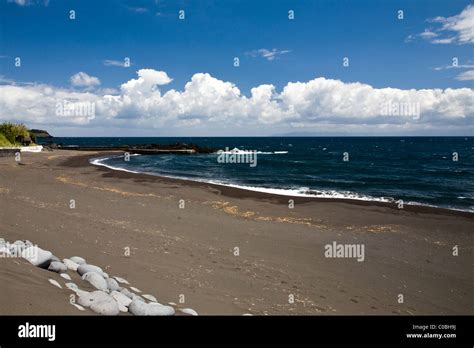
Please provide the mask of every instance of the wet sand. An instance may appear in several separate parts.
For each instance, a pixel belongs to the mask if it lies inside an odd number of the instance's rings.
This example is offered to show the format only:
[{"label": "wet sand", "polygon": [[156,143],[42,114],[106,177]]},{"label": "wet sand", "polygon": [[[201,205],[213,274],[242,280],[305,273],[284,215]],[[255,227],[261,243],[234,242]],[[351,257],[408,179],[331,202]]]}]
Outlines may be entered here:
[{"label": "wet sand", "polygon": [[[90,165],[88,159],[103,154],[60,150],[36,154],[23,154],[20,164],[11,157],[0,158],[0,237],[10,241],[27,239],[61,258],[77,255],[102,268],[108,273],[126,278],[134,286],[157,297],[161,303],[184,301],[183,307],[191,307],[201,314],[354,314],[471,314],[474,307],[473,245],[474,214],[424,207],[406,207],[401,210],[389,204],[279,196],[208,184],[133,174]],[[79,311],[68,303],[70,291],[53,287],[47,280],[51,277],[64,285],[65,280],[53,273],[32,266],[23,259],[0,258],[0,314],[93,314]],[[325,246],[334,242],[365,245],[365,257],[363,263],[351,258],[325,258]],[[451,250],[457,244],[460,254],[454,257]],[[296,201],[293,210],[288,207],[288,199]],[[75,209],[70,208],[70,199],[75,200]],[[124,255],[128,247],[132,255]],[[404,302],[397,302],[402,293]]]}]

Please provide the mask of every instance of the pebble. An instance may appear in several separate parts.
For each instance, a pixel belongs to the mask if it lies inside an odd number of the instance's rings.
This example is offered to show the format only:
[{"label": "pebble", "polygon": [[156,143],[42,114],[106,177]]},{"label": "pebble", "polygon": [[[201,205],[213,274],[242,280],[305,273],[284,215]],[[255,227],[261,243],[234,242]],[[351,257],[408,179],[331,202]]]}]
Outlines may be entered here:
[{"label": "pebble", "polygon": [[119,291],[120,288],[116,280],[111,278],[107,278],[106,280],[107,288],[111,291]]},{"label": "pebble", "polygon": [[63,262],[69,270],[76,271],[78,270],[79,264],[69,259],[63,259]]},{"label": "pebble", "polygon": [[65,279],[68,280],[72,280],[70,276],[66,273],[61,273],[60,276]]},{"label": "pebble", "polygon": [[97,289],[99,290],[103,290],[104,291],[108,289],[106,281],[102,276],[97,273],[93,272],[88,272],[84,274],[83,273],[82,279],[88,282]]},{"label": "pebble", "polygon": [[155,303],[146,303],[142,301],[135,299],[137,300],[133,300],[129,307],[129,312],[135,315],[144,316],[165,316],[174,315],[175,311],[172,307],[160,305]]},{"label": "pebble", "polygon": [[62,288],[60,284],[55,280],[53,279],[48,279],[49,283],[50,283],[55,286],[59,288]]},{"label": "pebble", "polygon": [[78,267],[77,271],[81,276],[85,274],[85,273],[92,272],[99,274],[102,277],[103,272],[101,268],[97,266],[86,264],[80,264]]},{"label": "pebble", "polygon": [[59,273],[60,272],[66,272],[67,270],[67,269],[66,265],[61,262],[56,261],[52,261],[48,267],[48,270],[51,271]]},{"label": "pebble", "polygon": [[134,287],[130,287],[131,290],[137,293],[141,293],[141,290],[138,289]]},{"label": "pebble", "polygon": [[142,297],[152,302],[158,302],[156,298],[152,295],[148,294],[144,294],[143,296],[142,294]]},{"label": "pebble", "polygon": [[33,246],[24,249],[21,254],[21,257],[25,259],[35,266],[42,268],[48,268],[48,267],[53,256],[51,252],[40,248],[37,246]]},{"label": "pebble", "polygon": [[187,314],[194,316],[198,316],[198,313],[192,309],[190,308],[183,308],[185,309],[180,309],[181,312]]},{"label": "pebble", "polygon": [[77,285],[75,283],[69,282],[64,285],[69,289],[74,290],[75,290],[79,289]]},{"label": "pebble", "polygon": [[118,282],[122,284],[128,284],[130,283],[126,280],[120,277],[114,276],[113,278]]},{"label": "pebble", "polygon": [[72,261],[78,264],[79,265],[86,264],[86,260],[84,258],[76,256],[72,256],[74,257],[68,258]]},{"label": "pebble", "polygon": [[74,303],[70,303],[78,309],[82,311],[83,311],[86,309],[80,305]]}]

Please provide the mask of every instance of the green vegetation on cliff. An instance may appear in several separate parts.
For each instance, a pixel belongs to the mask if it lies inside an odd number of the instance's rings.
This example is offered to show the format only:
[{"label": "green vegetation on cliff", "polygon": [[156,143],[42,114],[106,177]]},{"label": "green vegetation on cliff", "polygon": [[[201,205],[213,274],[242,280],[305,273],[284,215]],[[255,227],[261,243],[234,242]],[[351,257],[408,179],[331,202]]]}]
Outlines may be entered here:
[{"label": "green vegetation on cliff", "polygon": [[29,145],[35,145],[36,139],[38,137],[52,137],[47,131],[35,129],[29,130],[25,125],[20,123],[5,122],[0,124],[0,147],[20,146]]}]

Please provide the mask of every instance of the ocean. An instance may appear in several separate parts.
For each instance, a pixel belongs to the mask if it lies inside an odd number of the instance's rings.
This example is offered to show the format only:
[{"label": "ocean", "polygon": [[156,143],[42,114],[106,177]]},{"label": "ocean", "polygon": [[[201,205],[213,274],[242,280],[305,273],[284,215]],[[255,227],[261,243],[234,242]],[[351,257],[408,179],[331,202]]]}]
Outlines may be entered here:
[{"label": "ocean", "polygon": [[55,143],[67,145],[81,145],[98,146],[153,143],[168,144],[179,142],[189,143],[221,149],[237,149],[257,152],[255,165],[248,163],[219,163],[217,154],[171,155],[136,155],[125,161],[123,156],[94,159],[93,164],[106,166],[115,169],[212,183],[277,194],[394,202],[402,200],[404,204],[425,205],[474,212],[474,137],[195,137],[125,138],[54,138]]}]

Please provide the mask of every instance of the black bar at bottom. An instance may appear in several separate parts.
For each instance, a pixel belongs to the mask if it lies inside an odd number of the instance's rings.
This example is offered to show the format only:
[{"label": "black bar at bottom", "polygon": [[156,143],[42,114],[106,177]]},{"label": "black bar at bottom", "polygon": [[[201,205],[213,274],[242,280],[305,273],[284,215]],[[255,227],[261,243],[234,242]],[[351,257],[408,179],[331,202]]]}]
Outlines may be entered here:
[{"label": "black bar at bottom", "polygon": [[[0,344],[1,348],[19,345],[23,346],[31,344],[92,345],[129,344],[134,347],[145,344],[220,344],[282,344],[294,346],[304,344],[345,345],[368,344],[430,346],[442,345],[451,347],[456,346],[473,346],[473,316],[467,316],[265,316],[251,316],[147,317],[114,317],[34,316],[0,316]],[[54,341],[51,328],[42,325],[54,325]],[[32,337],[41,334],[46,337]]]}]

